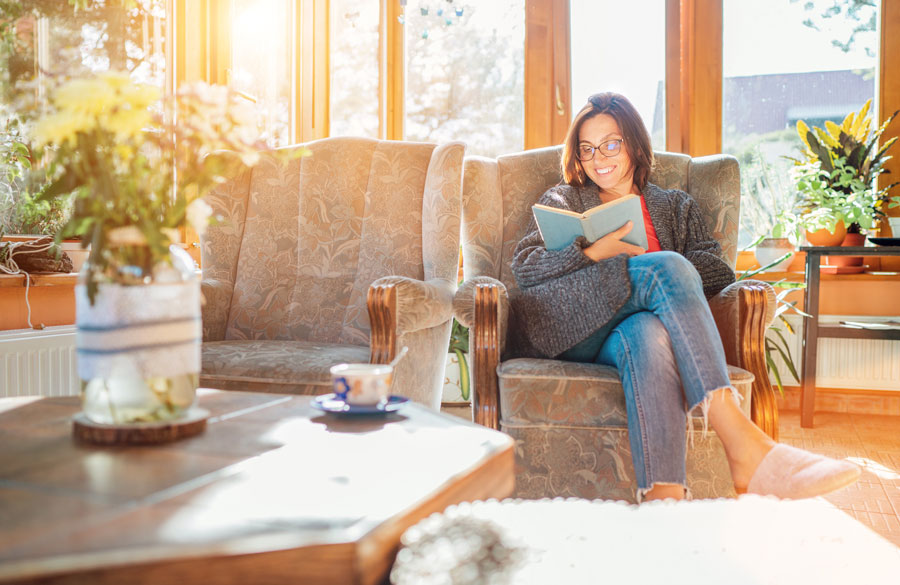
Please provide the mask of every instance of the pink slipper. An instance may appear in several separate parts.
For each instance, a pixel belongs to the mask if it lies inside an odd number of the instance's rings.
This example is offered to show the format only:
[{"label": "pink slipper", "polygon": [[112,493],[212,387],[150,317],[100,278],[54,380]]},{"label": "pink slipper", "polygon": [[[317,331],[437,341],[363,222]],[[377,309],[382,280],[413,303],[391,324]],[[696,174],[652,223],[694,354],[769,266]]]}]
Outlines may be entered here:
[{"label": "pink slipper", "polygon": [[862,473],[860,467],[848,461],[838,460],[779,443],[775,445],[763,459],[751,478],[747,488],[747,493],[763,495],[773,495],[785,499],[798,499],[819,496],[839,489],[854,483]]}]

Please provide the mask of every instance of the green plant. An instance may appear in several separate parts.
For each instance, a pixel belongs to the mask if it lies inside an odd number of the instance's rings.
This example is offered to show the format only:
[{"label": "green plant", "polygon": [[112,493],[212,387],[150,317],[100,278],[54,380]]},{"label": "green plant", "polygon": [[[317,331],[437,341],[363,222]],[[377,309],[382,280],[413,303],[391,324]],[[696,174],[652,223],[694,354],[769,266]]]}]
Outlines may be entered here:
[{"label": "green plant", "polygon": [[798,196],[794,214],[799,227],[809,231],[826,229],[833,234],[838,222],[842,222],[849,228],[859,232],[860,228],[870,229],[873,225],[883,201],[883,195],[859,179],[852,167],[848,166],[845,159],[841,156],[830,163],[831,171],[823,170],[817,162],[800,163],[791,170]]},{"label": "green plant", "polygon": [[[796,366],[787,341],[783,333],[783,329],[793,334],[794,330],[790,323],[785,316],[790,310],[806,318],[811,316],[796,307],[798,301],[790,301],[786,298],[792,291],[805,288],[805,282],[791,282],[783,280],[767,283],[776,288],[784,289],[776,294],[776,308],[773,323],[768,329],[764,344],[767,371],[774,377],[780,394],[784,395],[783,382],[775,360],[779,360],[785,365],[795,381],[800,382]],[[773,266],[792,256],[795,252],[789,252],[767,265],[741,275],[737,280],[742,280],[750,278],[769,269]]]},{"label": "green plant", "polygon": [[827,120],[824,129],[817,127],[810,128],[801,120],[797,122],[797,131],[805,147],[803,151],[804,160],[795,160],[795,183],[799,193],[798,214],[805,229],[825,227],[832,232],[837,221],[844,221],[850,233],[871,228],[875,220],[885,215],[883,209],[886,203],[890,207],[900,205],[900,197],[892,197],[888,194],[898,183],[894,183],[879,189],[875,182],[881,174],[887,172],[883,164],[892,157],[886,154],[898,139],[894,136],[878,148],[878,141],[899,111],[894,113],[875,131],[871,132],[872,120],[869,114],[870,98],[859,111],[849,113],[840,126]]},{"label": "green plant", "polygon": [[0,205],[0,229],[9,234],[45,235],[54,236],[68,220],[71,210],[71,199],[62,197],[51,200],[40,199],[41,193],[33,195],[25,191],[9,195]]},{"label": "green plant", "polygon": [[776,156],[773,152],[783,152],[799,148],[799,141],[792,130],[784,130],[759,137],[736,153],[741,168],[741,230],[745,232],[742,245],[743,249],[752,249],[764,238],[790,238],[794,244],[800,243],[799,231],[793,211],[796,195],[786,178],[790,165],[784,156]]},{"label": "green plant", "polygon": [[470,395],[470,378],[468,365],[465,357],[469,350],[469,329],[463,326],[454,318],[452,324],[449,348],[449,352],[456,354],[459,365],[460,377],[460,387],[461,395],[464,400],[468,400]]},{"label": "green plant", "polygon": [[0,176],[0,229],[9,234],[23,234],[54,235],[67,220],[71,205],[65,197],[52,201],[44,201],[39,198],[49,185],[42,168],[34,168],[35,159],[27,139],[21,130],[22,124],[16,116],[10,116],[5,121],[0,133],[0,168],[3,172]]}]

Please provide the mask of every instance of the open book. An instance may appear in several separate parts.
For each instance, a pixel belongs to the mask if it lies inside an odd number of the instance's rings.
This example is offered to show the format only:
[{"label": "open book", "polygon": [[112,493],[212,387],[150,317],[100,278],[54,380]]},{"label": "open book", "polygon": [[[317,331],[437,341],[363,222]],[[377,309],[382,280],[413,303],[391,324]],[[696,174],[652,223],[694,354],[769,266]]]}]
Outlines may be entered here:
[{"label": "open book", "polygon": [[644,224],[640,196],[630,194],[579,213],[538,204],[533,205],[532,209],[546,248],[550,250],[557,250],[567,247],[579,236],[584,236],[589,242],[593,242],[612,231],[621,227],[630,219],[633,223],[631,231],[622,238],[625,242],[639,246],[646,250],[648,246]]}]

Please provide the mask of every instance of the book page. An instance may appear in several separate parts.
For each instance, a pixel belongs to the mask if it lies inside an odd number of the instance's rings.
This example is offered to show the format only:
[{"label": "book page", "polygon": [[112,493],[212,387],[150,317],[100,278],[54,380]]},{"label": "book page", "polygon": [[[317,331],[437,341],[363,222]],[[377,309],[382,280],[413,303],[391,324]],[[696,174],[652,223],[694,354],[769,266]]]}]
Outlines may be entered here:
[{"label": "book page", "polygon": [[585,212],[586,217],[583,221],[585,234],[588,240],[592,242],[625,225],[629,220],[633,222],[632,230],[623,237],[622,241],[638,246],[646,250],[648,246],[640,197],[633,194],[610,202],[615,205],[607,204],[603,206],[599,206]]}]

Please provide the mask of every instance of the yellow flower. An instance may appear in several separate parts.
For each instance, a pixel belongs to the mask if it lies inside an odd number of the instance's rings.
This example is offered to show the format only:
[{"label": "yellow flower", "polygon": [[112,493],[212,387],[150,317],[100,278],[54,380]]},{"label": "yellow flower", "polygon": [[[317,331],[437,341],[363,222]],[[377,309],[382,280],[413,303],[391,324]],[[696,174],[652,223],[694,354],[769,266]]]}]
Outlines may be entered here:
[{"label": "yellow flower", "polygon": [[123,139],[139,135],[143,130],[151,121],[152,117],[149,111],[145,109],[118,108],[113,112],[108,115],[103,117],[101,124],[103,128],[115,134],[118,138]]},{"label": "yellow flower", "polygon": [[99,79],[91,78],[89,79],[75,79],[58,88],[54,94],[53,101],[59,111],[77,112],[96,115],[113,106],[117,100],[115,92],[110,86]]},{"label": "yellow flower", "polygon": [[107,72],[102,72],[97,75],[97,79],[103,83],[113,91],[118,91],[132,83],[131,79],[127,73],[116,71],[105,71]]},{"label": "yellow flower", "polygon": [[36,123],[34,131],[37,145],[42,146],[49,144],[63,144],[69,142],[74,142],[78,133],[92,130],[95,124],[95,119],[88,114],[82,112],[62,111],[57,113],[48,115],[42,118]]},{"label": "yellow flower", "polygon": [[115,146],[115,151],[120,160],[127,164],[130,162],[134,155],[134,150],[130,145],[119,144]]}]

